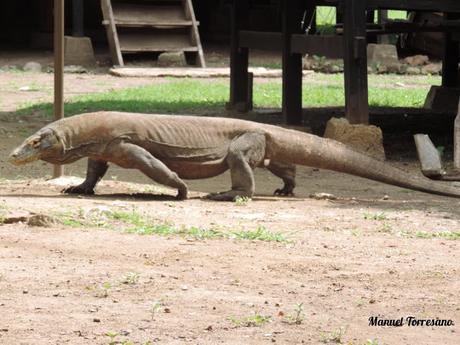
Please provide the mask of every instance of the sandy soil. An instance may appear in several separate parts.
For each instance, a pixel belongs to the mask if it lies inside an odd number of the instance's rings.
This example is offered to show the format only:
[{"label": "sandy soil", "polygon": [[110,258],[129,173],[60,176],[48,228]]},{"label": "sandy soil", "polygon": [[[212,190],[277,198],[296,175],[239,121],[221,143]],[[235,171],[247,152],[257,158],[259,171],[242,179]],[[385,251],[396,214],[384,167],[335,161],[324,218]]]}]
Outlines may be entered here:
[{"label": "sandy soil", "polygon": [[[10,86],[15,77],[0,74],[0,94],[2,105],[0,155],[0,215],[5,219],[31,213],[50,216],[53,220],[37,227],[23,222],[0,225],[0,344],[195,344],[366,344],[368,339],[375,339],[374,344],[459,344],[460,334],[460,258],[459,241],[447,238],[459,233],[459,200],[414,192],[340,174],[308,168],[300,168],[296,198],[281,199],[269,196],[280,182],[264,170],[256,171],[257,196],[248,203],[217,203],[199,199],[203,192],[226,190],[229,184],[228,173],[213,179],[189,182],[193,191],[191,200],[178,202],[173,199],[174,191],[158,191],[166,195],[156,195],[149,181],[136,172],[112,167],[94,197],[70,197],[59,193],[63,187],[39,178],[50,174],[51,168],[41,162],[22,168],[11,167],[5,161],[6,154],[26,136],[47,122],[33,115],[21,122],[7,115],[29,97]],[[151,223],[207,229],[217,228],[225,234],[262,227],[271,232],[283,234],[287,240],[282,242],[239,239],[228,237],[202,240],[192,236],[131,234],[125,231],[131,226],[106,216],[116,212],[125,212],[139,215]],[[69,92],[92,92],[150,82],[142,79],[122,80],[103,75],[79,76],[69,76]],[[449,327],[371,327],[368,320],[372,316],[395,319],[413,316],[419,319],[449,319],[455,323]],[[84,161],[66,169],[69,175],[84,176]],[[308,196],[316,192],[332,193],[337,200],[317,200]],[[412,162],[401,162],[398,166],[417,174],[418,166]],[[21,78],[40,83],[51,75],[40,74]],[[91,214],[93,223],[69,223],[66,219],[87,220]],[[50,85],[45,90],[39,97],[49,98]]]}]

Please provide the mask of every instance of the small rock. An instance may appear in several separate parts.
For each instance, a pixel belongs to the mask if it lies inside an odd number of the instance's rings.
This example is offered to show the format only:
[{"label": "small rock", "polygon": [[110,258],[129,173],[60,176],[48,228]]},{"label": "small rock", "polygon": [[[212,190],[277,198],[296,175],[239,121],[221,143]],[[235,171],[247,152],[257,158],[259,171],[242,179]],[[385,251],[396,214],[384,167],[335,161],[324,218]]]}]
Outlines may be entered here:
[{"label": "small rock", "polygon": [[188,288],[186,285],[182,285],[181,288],[181,290],[185,291],[189,289]]},{"label": "small rock", "polygon": [[411,66],[420,66],[425,65],[429,63],[429,59],[428,56],[424,55],[413,55],[415,56],[410,56],[405,58],[403,61],[407,64]]},{"label": "small rock", "polygon": [[421,69],[417,67],[413,67],[411,66],[406,69],[405,73],[409,75],[420,75],[421,73]]},{"label": "small rock", "polygon": [[165,307],[164,309],[164,313],[171,313],[171,312],[170,308]]},{"label": "small rock", "polygon": [[27,221],[27,225],[31,226],[42,227],[50,227],[56,224],[56,220],[52,217],[46,215],[40,214],[34,214],[29,217]]},{"label": "small rock", "polygon": [[102,321],[98,318],[93,318],[93,322],[98,323],[100,323]]},{"label": "small rock", "polygon": [[24,294],[28,294],[28,290],[26,289],[25,289],[21,292]]},{"label": "small rock", "polygon": [[315,194],[311,194],[310,197],[311,198],[318,200],[335,200],[338,198],[332,194],[326,193],[313,193]]},{"label": "small rock", "polygon": [[442,69],[442,65],[440,64],[431,63],[424,66],[423,66],[421,70],[423,74],[438,75],[440,74]]},{"label": "small rock", "polygon": [[26,63],[23,68],[23,70],[27,72],[40,73],[42,70],[42,66],[40,63],[31,61],[31,62]]},{"label": "small rock", "polygon": [[212,331],[213,329],[212,325],[210,325],[204,329],[207,331]]},{"label": "small rock", "polygon": [[65,73],[74,74],[83,74],[88,73],[88,70],[83,67],[84,66],[74,65],[69,65],[64,67],[64,71]]},{"label": "small rock", "polygon": [[157,64],[161,67],[183,67],[187,66],[187,63],[184,52],[165,52],[159,55]]},{"label": "small rock", "polygon": [[389,200],[390,197],[388,195],[384,195],[382,198],[382,200]]}]

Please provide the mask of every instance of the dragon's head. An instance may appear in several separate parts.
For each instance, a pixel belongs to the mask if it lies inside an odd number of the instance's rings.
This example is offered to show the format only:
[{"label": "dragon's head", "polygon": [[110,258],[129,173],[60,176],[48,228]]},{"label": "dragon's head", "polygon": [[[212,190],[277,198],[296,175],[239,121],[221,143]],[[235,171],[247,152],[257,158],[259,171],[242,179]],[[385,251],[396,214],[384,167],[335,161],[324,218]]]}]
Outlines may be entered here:
[{"label": "dragon's head", "polygon": [[56,134],[52,129],[45,127],[40,130],[28,138],[9,155],[9,162],[16,165],[21,165],[42,159],[45,160],[50,157],[61,154],[63,150],[63,146]]}]

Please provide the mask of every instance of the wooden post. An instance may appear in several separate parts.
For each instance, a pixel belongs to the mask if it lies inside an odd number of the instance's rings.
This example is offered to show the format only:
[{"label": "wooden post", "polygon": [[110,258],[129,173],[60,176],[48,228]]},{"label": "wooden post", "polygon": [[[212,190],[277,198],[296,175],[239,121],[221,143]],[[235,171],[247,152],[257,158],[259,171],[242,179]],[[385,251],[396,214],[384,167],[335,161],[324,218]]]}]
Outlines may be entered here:
[{"label": "wooden post", "polygon": [[[65,0],[54,0],[54,120],[62,119],[64,115],[64,101],[63,97],[64,93],[63,87],[64,83],[63,77],[64,73],[64,8]],[[53,171],[53,179],[62,176],[64,172],[62,166],[55,165]]]},{"label": "wooden post", "polygon": [[83,0],[72,0],[72,8],[73,28],[72,35],[75,37],[83,37],[84,35],[84,9]]},{"label": "wooden post", "polygon": [[[459,87],[459,70],[458,65],[460,58],[459,46],[459,42],[452,39],[452,33],[445,33],[445,37],[444,52],[442,68],[442,87]],[[459,19],[459,14],[444,14],[444,19]]]},{"label": "wooden post", "polygon": [[249,52],[248,48],[242,47],[239,46],[239,33],[241,29],[246,29],[248,24],[248,11],[249,9],[247,0],[234,0],[232,5],[231,14],[231,35],[230,68],[230,101],[227,106],[230,109],[235,109],[244,112],[249,110],[248,97],[249,93],[248,88],[249,85],[248,80],[249,76],[248,69]]},{"label": "wooden post", "polygon": [[369,120],[368,91],[367,68],[366,22],[366,18],[365,1],[359,0],[344,0],[344,36],[344,63],[345,85],[345,114],[350,123],[355,124],[360,123],[367,124]]},{"label": "wooden post", "polygon": [[303,0],[283,0],[282,22],[283,32],[283,49],[282,56],[283,74],[282,114],[285,123],[291,125],[300,125],[302,122],[302,54],[291,52],[291,40],[292,34],[300,34],[302,29],[301,24],[302,16],[305,9]]}]

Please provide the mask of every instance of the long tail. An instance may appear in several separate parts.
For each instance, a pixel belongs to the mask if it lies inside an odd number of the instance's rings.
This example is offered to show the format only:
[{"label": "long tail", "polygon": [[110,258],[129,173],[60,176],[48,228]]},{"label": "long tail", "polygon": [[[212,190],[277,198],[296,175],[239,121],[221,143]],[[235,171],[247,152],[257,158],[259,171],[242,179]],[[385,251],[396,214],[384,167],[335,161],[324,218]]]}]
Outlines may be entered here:
[{"label": "long tail", "polygon": [[268,154],[270,158],[305,166],[313,167],[342,172],[401,187],[434,194],[456,197],[460,197],[460,189],[456,188],[451,185],[441,182],[433,181],[421,176],[414,176],[402,170],[380,161],[355,151],[343,144],[334,140],[322,138],[317,136],[297,131],[273,127],[268,132],[267,138],[269,150]]}]

